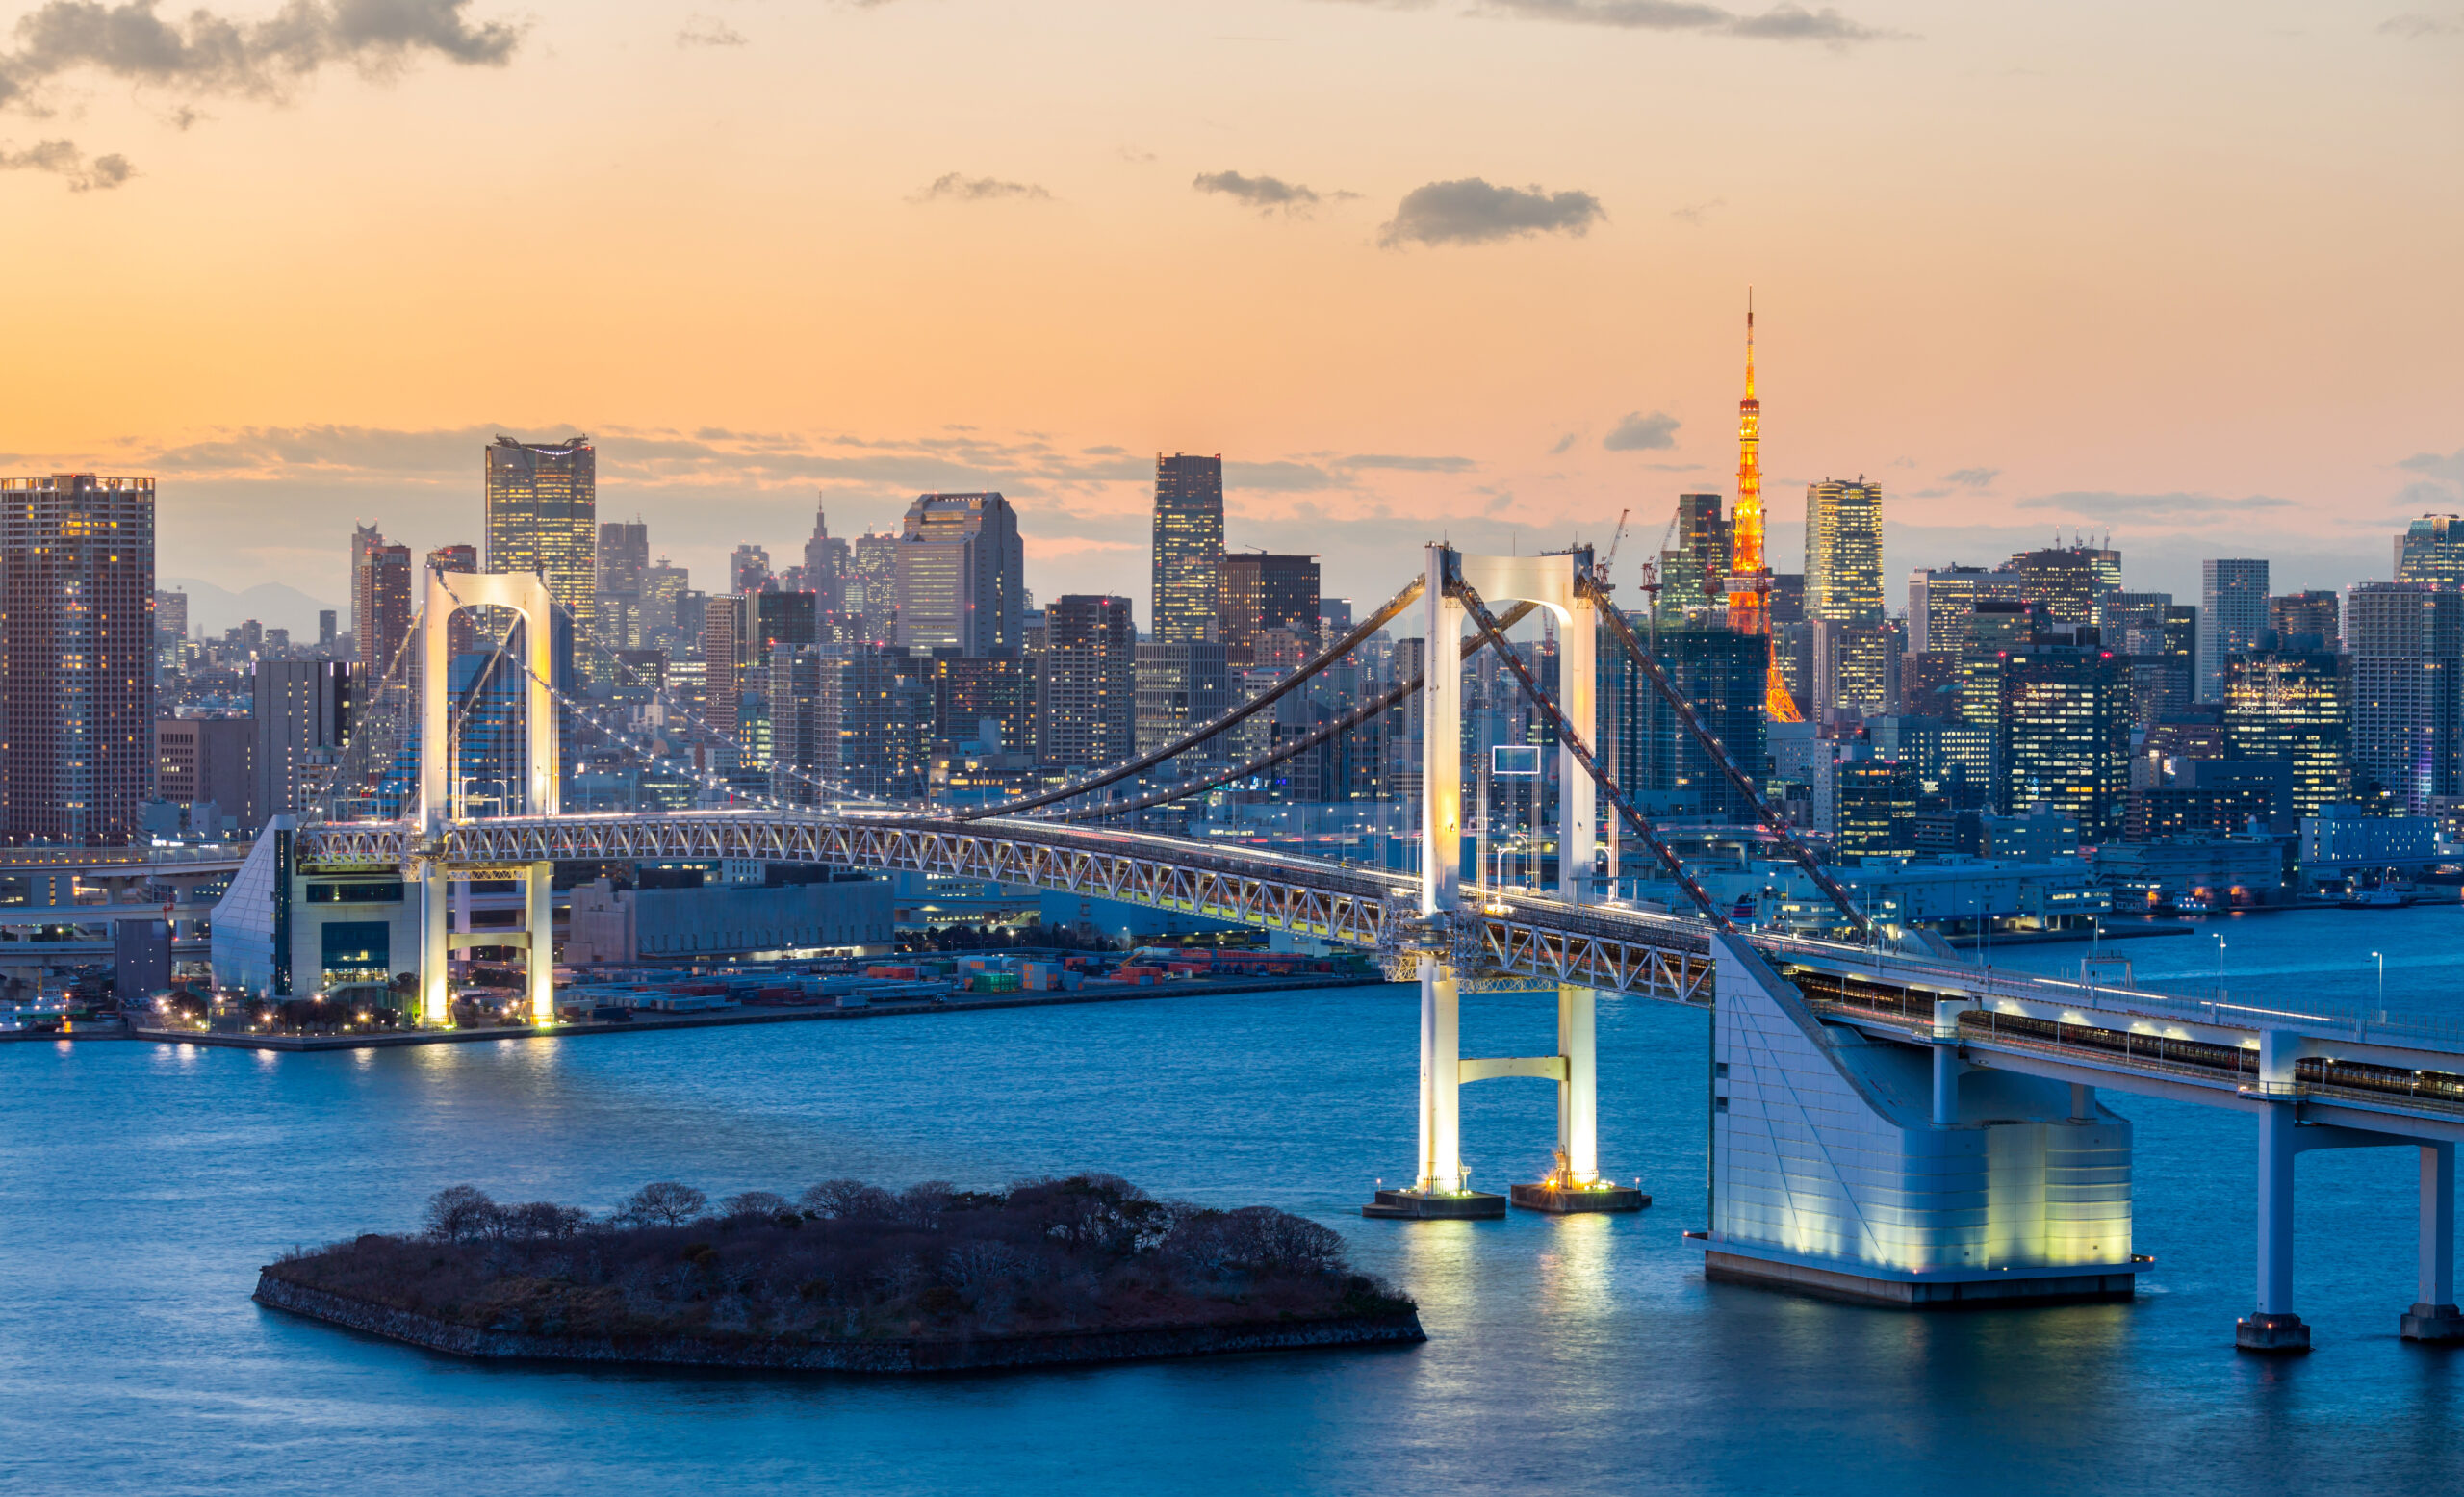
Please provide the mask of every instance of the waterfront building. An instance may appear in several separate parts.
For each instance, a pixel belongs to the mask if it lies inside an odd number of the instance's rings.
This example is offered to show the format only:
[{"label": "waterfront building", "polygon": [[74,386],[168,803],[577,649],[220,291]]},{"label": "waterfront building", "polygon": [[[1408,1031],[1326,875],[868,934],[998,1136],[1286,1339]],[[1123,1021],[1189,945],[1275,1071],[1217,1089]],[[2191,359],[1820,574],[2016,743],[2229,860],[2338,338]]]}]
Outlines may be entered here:
[{"label": "waterfront building", "polygon": [[2128,782],[2132,720],[2129,680],[2120,658],[2094,646],[2046,642],[2004,656],[1999,688],[2003,781],[1997,801],[2005,814],[2040,802],[2075,817],[2082,839],[2100,841],[2121,831]]},{"label": "waterfront building", "polygon": [[1955,564],[1946,568],[1919,568],[1910,574],[1907,619],[1909,652],[1957,655],[1974,646],[1973,619],[1979,600],[1989,599],[2013,604],[2022,601],[2025,580],[2019,573],[2006,569],[1985,569]]},{"label": "waterfront building", "polygon": [[155,492],[152,478],[61,474],[0,480],[0,841],[117,845],[137,837],[153,774]]},{"label": "waterfront building", "polygon": [[831,777],[857,794],[892,798],[920,798],[925,791],[935,708],[930,657],[899,647],[860,649],[822,676],[824,720],[835,724],[836,745]]},{"label": "waterfront building", "polygon": [[1679,495],[1673,537],[1677,545],[1660,553],[1658,570],[1660,589],[1657,600],[1659,620],[1667,627],[1702,625],[1714,610],[1724,614],[1728,605],[1728,580],[1732,566],[1733,522],[1722,516],[1722,495],[1691,493]]},{"label": "waterfront building", "polygon": [[1855,624],[1879,624],[1885,616],[1882,578],[1882,490],[1861,477],[1855,480],[1827,479],[1808,485],[1805,538],[1806,613],[1811,619]]},{"label": "waterfront building", "polygon": [[2349,745],[2347,658],[2335,652],[2261,651],[2235,658],[2228,665],[2223,707],[2227,750],[2236,760],[2283,761],[2290,772],[2288,815],[2314,815],[2322,805],[2348,800],[2348,759]]},{"label": "waterfront building", "polygon": [[2453,515],[2426,515],[2414,520],[2395,543],[2395,581],[2426,583],[2446,590],[2464,590],[2464,518]]},{"label": "waterfront building", "polygon": [[2433,797],[2460,793],[2459,755],[2464,753],[2464,595],[2420,581],[2360,584],[2348,593],[2343,620],[2349,658],[2351,787],[2357,797],[2375,787],[2405,813],[2426,814]]},{"label": "waterfront building", "polygon": [[2374,815],[2358,805],[2344,804],[2322,807],[2316,814],[2303,818],[2295,851],[2301,877],[2311,883],[2358,877],[2370,882],[2389,872],[2419,872],[2444,860],[2436,839],[2437,821],[2430,815]]},{"label": "waterfront building", "polygon": [[2290,651],[2335,651],[2341,647],[2341,615],[2338,594],[2332,590],[2315,589],[2274,597],[2269,600],[2270,631],[2277,636],[2278,648]]},{"label": "waterfront building", "polygon": [[1046,642],[1042,656],[1036,751],[1041,763],[1082,769],[1128,760],[1135,751],[1137,640],[1129,598],[1114,595],[1064,595],[1046,607]]},{"label": "waterfront building", "polygon": [[587,437],[577,436],[559,444],[526,444],[501,434],[485,452],[485,571],[492,573],[536,573],[546,580],[552,599],[570,619],[574,638],[595,638],[597,541],[595,450]]},{"label": "waterfront building", "polygon": [[1157,455],[1152,541],[1152,643],[1165,644],[1217,640],[1221,616],[1224,540],[1222,465],[1220,456]]},{"label": "waterfront building", "polygon": [[[1136,749],[1142,754],[1166,745],[1222,716],[1232,705],[1225,647],[1219,642],[1185,639],[1177,642],[1142,643],[1136,647],[1135,724]],[[1230,747],[1219,736],[1181,758],[1183,764],[1223,761]]]},{"label": "waterfront building", "polygon": [[2210,559],[2202,561],[2202,595],[2197,623],[2198,702],[2214,703],[2222,701],[2225,661],[2230,655],[2257,648],[2268,626],[2269,562],[2264,559]]},{"label": "waterfront building", "polygon": [[255,804],[261,815],[300,815],[313,811],[351,739],[353,669],[349,662],[326,659],[260,660],[251,667],[252,722],[254,733]]},{"label": "waterfront building", "polygon": [[1223,556],[1219,639],[1226,646],[1228,662],[1235,668],[1267,662],[1260,657],[1261,639],[1268,631],[1285,631],[1298,637],[1314,655],[1321,628],[1321,568],[1316,555],[1236,553]]},{"label": "waterfront building", "polygon": [[2110,891],[2114,910],[2123,914],[2191,897],[2208,901],[2216,908],[2250,908],[2281,903],[2290,895],[2283,875],[2284,845],[2273,836],[2187,831],[2104,843],[2096,849],[2094,865],[2097,877]]},{"label": "waterfront building", "polygon": [[986,655],[1021,649],[1026,608],[1023,553],[1014,512],[1001,493],[922,494],[910,505],[896,551],[896,644],[921,651],[954,648],[966,655]]}]

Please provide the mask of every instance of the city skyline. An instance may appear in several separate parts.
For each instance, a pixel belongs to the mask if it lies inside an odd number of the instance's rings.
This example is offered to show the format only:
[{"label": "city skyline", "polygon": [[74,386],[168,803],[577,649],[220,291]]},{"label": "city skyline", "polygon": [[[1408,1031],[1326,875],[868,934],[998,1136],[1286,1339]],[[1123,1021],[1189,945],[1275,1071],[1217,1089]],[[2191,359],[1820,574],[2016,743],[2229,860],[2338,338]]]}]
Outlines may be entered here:
[{"label": "city skyline", "polygon": [[[1438,534],[1499,551],[1604,532],[1731,473],[1736,308],[1758,287],[1767,491],[1782,517],[1806,481],[1862,470],[1895,496],[1890,568],[2038,547],[2055,528],[2113,529],[2149,587],[2188,594],[2206,535],[2230,525],[2248,551],[2309,561],[2303,587],[2386,576],[2386,524],[2459,507],[2451,255],[2456,210],[2417,185],[2453,176],[2452,39],[2371,14],[2071,9],[2027,28],[1938,5],[1855,4],[1835,43],[1549,22],[1536,8],[1260,3],[1214,8],[1070,6],[1077,27],[952,0],[718,14],[739,45],[680,44],[680,16],[643,6],[544,5],[526,22],[474,0],[455,9],[468,56],[406,49],[389,84],[330,68],[273,105],[160,82],[139,100],[106,68],[60,70],[84,117],[8,128],[17,151],[50,133],[134,164],[121,186],[72,193],[42,170],[3,172],[45,301],[19,316],[56,355],[9,376],[15,471],[148,472],[161,482],[174,571],[236,589],[279,576],[330,606],[345,600],[333,545],[372,516],[419,551],[465,539],[472,435],[599,436],[608,514],[642,514],[699,577],[746,537],[790,542],[818,486],[847,531],[888,529],[914,492],[1001,490],[1020,507],[1040,592],[1091,591],[1136,551],[1147,452],[1224,451],[1232,523],[1271,550],[1322,552],[1333,595],[1368,591],[1380,551]],[[595,305],[511,364],[467,357],[483,308],[548,296]],[[899,81],[925,59],[968,100],[896,142],[877,139]],[[139,284],[151,357],[133,370],[102,337]],[[690,205],[654,232],[595,233],[647,197]],[[146,107],[188,91],[217,117],[178,133]],[[753,228],[719,247],[686,226],[749,210]],[[520,209],[552,177],[571,212]],[[630,121],[647,91],[694,100]],[[305,177],[324,182],[313,219],[292,206]],[[1717,103],[1750,87],[1758,109],[1732,118]],[[2089,168],[2125,140],[2130,172]],[[1889,234],[1814,232],[1868,216]]]}]

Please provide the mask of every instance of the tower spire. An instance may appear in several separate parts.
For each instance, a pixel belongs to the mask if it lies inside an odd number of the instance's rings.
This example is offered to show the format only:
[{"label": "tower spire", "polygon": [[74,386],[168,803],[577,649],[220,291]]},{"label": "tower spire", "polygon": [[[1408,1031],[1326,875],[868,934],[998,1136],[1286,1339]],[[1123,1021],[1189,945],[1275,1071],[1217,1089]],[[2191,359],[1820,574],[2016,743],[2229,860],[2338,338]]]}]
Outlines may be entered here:
[{"label": "tower spire", "polygon": [[[1732,572],[1728,584],[1729,626],[1738,633],[1769,636],[1771,632],[1769,599],[1771,581],[1765,555],[1765,524],[1759,467],[1759,403],[1756,386],[1754,290],[1749,285],[1746,322],[1745,384],[1740,405],[1737,490],[1732,514]],[[1767,675],[1766,713],[1773,721],[1797,722],[1803,719],[1783,678],[1775,668]]]}]

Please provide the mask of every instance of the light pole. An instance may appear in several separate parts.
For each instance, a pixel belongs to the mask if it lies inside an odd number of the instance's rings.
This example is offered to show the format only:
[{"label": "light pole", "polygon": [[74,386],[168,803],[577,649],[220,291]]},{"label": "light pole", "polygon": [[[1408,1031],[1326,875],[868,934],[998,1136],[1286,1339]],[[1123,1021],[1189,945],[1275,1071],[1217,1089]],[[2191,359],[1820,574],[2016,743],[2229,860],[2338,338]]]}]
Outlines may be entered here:
[{"label": "light pole", "polygon": [[2384,1005],[2384,969],[2385,960],[2383,954],[2374,950],[2371,953],[2377,965],[2377,1006],[2383,1013]]},{"label": "light pole", "polygon": [[2217,942],[2217,961],[2216,975],[2220,988],[2222,979],[2226,940],[2220,934],[2213,937]]}]

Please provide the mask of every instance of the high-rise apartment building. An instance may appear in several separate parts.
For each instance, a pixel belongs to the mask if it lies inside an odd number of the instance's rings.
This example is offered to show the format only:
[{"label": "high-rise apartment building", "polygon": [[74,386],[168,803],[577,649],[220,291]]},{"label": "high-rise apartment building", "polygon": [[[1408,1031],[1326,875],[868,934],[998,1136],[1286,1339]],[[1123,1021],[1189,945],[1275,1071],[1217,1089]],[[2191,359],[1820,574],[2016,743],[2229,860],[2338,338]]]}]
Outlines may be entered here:
[{"label": "high-rise apartment building", "polygon": [[415,606],[411,551],[407,545],[388,545],[373,526],[359,528],[353,538],[352,608],[360,678],[372,685],[386,679],[407,638]]},{"label": "high-rise apartment building", "polygon": [[2349,660],[2351,788],[2358,797],[2380,790],[2410,814],[2429,814],[2431,797],[2458,794],[2460,760],[2464,760],[2464,594],[2422,582],[2362,583],[2348,592],[2343,619]]},{"label": "high-rise apartment building", "polygon": [[1836,722],[1844,714],[1861,716],[1891,711],[1899,701],[1900,631],[1894,622],[1850,623],[1817,618],[1812,624],[1812,654],[1809,721],[1823,724]]},{"label": "high-rise apartment building", "polygon": [[1721,513],[1722,495],[1694,493],[1679,495],[1673,536],[1677,544],[1659,554],[1657,612],[1664,625],[1675,627],[1705,622],[1710,612],[1727,609],[1729,578],[1733,558],[1733,524]]},{"label": "high-rise apartment building", "polygon": [[700,651],[704,669],[705,718],[715,733],[728,742],[717,746],[723,753],[736,741],[745,672],[755,658],[754,632],[757,626],[749,599],[742,596],[709,598],[705,613]]},{"label": "high-rise apartment building", "polygon": [[2278,648],[2288,651],[2336,651],[2341,644],[2341,615],[2339,595],[2331,590],[2314,589],[2269,599],[2269,630],[2277,636]]},{"label": "high-rise apartment building", "polygon": [[1316,555],[1237,553],[1224,555],[1219,634],[1234,669],[1261,663],[1260,640],[1269,630],[1290,631],[1314,649],[1321,630],[1320,565]]},{"label": "high-rise apartment building", "polygon": [[597,546],[595,451],[587,437],[576,436],[561,444],[527,444],[500,435],[485,452],[485,570],[490,573],[536,573],[546,580],[552,599],[571,617],[574,638],[586,640],[596,636]]},{"label": "high-rise apartment building", "polygon": [[[1183,640],[1178,642],[1139,644],[1136,649],[1135,731],[1137,752],[1145,753],[1164,746],[1222,716],[1232,706],[1230,677],[1223,644],[1205,640]],[[1181,758],[1185,766],[1210,761],[1220,762],[1228,756],[1228,747],[1219,736]]]},{"label": "high-rise apartment building", "polygon": [[2451,590],[2464,589],[2464,518],[2453,515],[2426,515],[2412,521],[2405,532],[2395,539],[2395,581],[2420,582]]},{"label": "high-rise apartment building", "polygon": [[1038,716],[1037,755],[1043,763],[1071,768],[1102,766],[1125,761],[1135,752],[1137,639],[1129,598],[1111,595],[1065,595],[1048,604]]},{"label": "high-rise apartment building", "polygon": [[[476,548],[466,542],[433,549],[425,557],[429,570],[442,574],[475,574],[478,570]],[[462,607],[452,615],[448,626],[449,655],[465,655],[479,646],[479,609]],[[406,599],[406,607],[415,608],[419,605],[416,598]],[[493,647],[496,641],[491,639],[487,642]]]},{"label": "high-rise apartment building", "polygon": [[2105,603],[2120,589],[2120,555],[2118,551],[2080,544],[2018,553],[2012,557],[2008,569],[2021,576],[2023,600],[2036,605],[2047,622],[2056,625],[2096,625],[2102,622]]},{"label": "high-rise apartment building", "polygon": [[251,668],[256,803],[263,815],[302,814],[314,809],[349,743],[352,719],[352,667],[348,662],[324,659],[257,661]]},{"label": "high-rise apartment building", "polygon": [[933,746],[956,749],[977,744],[984,753],[1031,754],[1035,741],[1035,683],[1024,655],[962,656],[945,652],[935,655],[929,664],[935,703]]},{"label": "high-rise apartment building", "polygon": [[1916,569],[1910,574],[1907,619],[1909,652],[1957,655],[1971,647],[1975,636],[1973,619],[1979,600],[2016,602],[2024,597],[2025,579],[2015,570],[1975,568],[1955,564],[1946,568]]},{"label": "high-rise apartment building", "polygon": [[1805,539],[1806,616],[1854,624],[1879,623],[1885,615],[1882,577],[1882,492],[1879,483],[1869,483],[1861,477],[1852,481],[1826,479],[1808,486]]},{"label": "high-rise apartment building", "polygon": [[140,833],[140,812],[153,779],[155,494],[153,479],[64,474],[0,480],[0,841],[100,845],[123,844]]},{"label": "high-rise apartment building", "polygon": [[897,579],[899,536],[867,532],[853,541],[849,584],[843,596],[846,610],[864,619],[863,638],[870,643],[886,644],[895,637],[897,609]]},{"label": "high-rise apartment building", "polygon": [[2314,816],[2322,806],[2349,798],[2347,658],[2332,651],[2268,650],[2238,657],[2228,663],[2224,701],[2224,725],[2229,755],[2239,761],[2278,761],[2289,766],[2289,813],[2294,816]]},{"label": "high-rise apartment building", "polygon": [[2230,655],[2258,648],[2268,626],[2269,562],[2264,559],[2210,559],[2202,561],[2202,596],[2198,620],[2197,668],[2199,680],[2198,700],[2203,703],[2221,702],[2225,664]]},{"label": "high-rise apartment building", "polygon": [[1220,456],[1158,455],[1152,534],[1152,642],[1168,643],[1217,640],[1221,612],[1224,536],[1222,464]]},{"label": "high-rise apartment building", "polygon": [[896,551],[897,644],[918,650],[956,649],[965,655],[989,655],[1022,648],[1026,604],[1023,553],[1014,512],[1001,493],[922,494],[910,505]]}]

